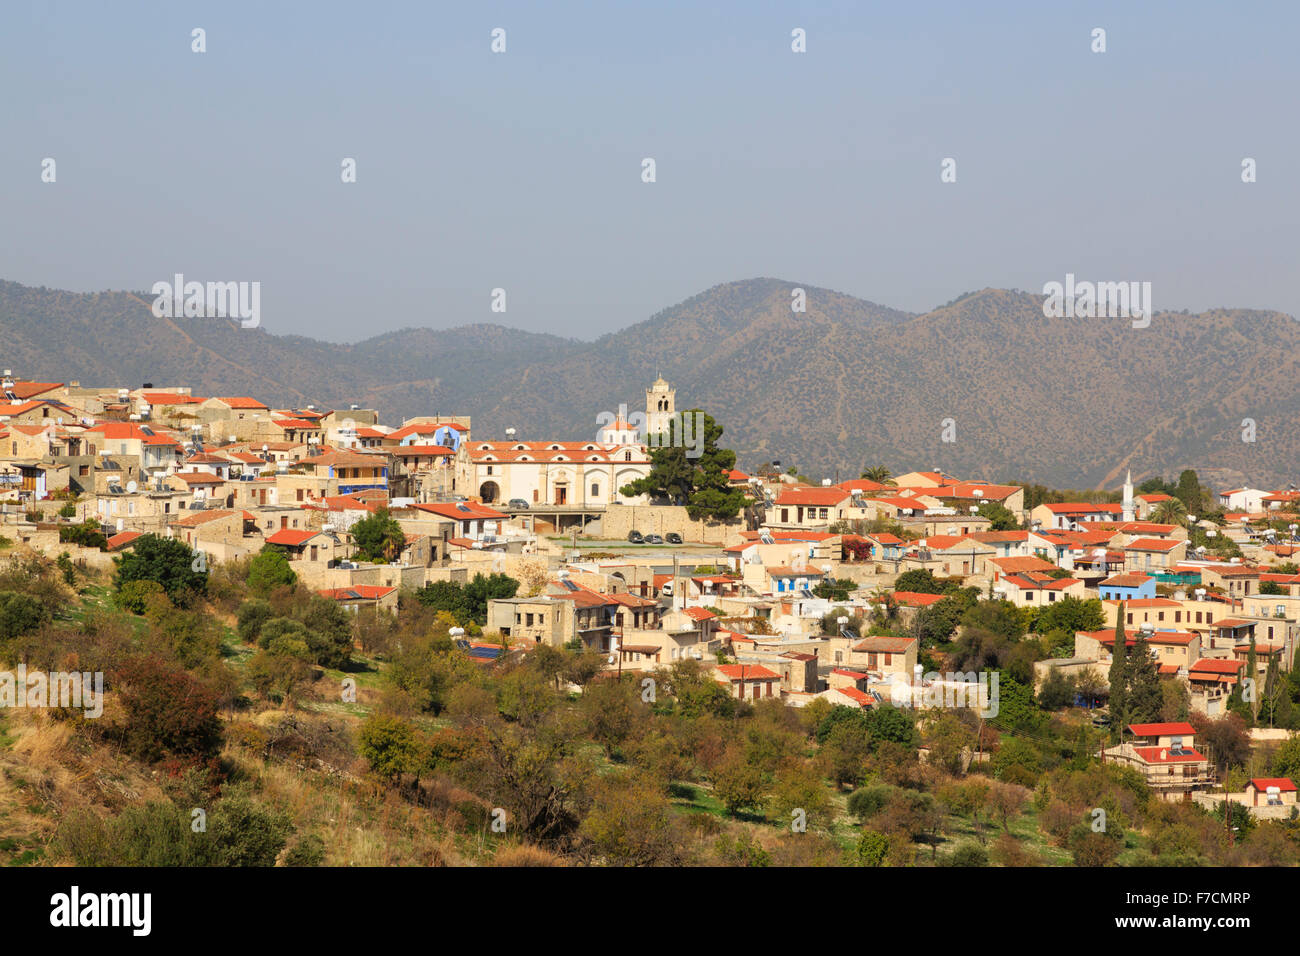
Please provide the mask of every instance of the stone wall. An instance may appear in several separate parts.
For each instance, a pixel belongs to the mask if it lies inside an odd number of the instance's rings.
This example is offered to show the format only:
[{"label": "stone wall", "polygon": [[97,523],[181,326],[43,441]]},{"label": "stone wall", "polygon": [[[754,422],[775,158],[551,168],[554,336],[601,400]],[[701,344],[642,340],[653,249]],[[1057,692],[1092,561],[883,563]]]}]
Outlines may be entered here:
[{"label": "stone wall", "polygon": [[727,545],[739,540],[739,534],[744,528],[743,520],[738,518],[730,522],[714,522],[690,519],[686,507],[666,505],[610,505],[600,520],[600,536],[609,539],[625,539],[632,530],[664,536],[671,532],[681,535],[685,543]]}]

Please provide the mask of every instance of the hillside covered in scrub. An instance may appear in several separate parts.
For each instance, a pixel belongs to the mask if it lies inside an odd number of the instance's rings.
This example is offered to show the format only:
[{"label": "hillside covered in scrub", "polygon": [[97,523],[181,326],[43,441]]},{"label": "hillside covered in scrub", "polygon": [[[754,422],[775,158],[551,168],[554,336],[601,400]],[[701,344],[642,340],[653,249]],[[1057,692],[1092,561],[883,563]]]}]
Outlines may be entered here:
[{"label": "hillside covered in scrub", "polygon": [[[823,865],[827,866],[1239,864],[1291,865],[1300,859],[1297,823],[1236,821],[1236,835],[1198,805],[1161,803],[1134,772],[1095,763],[1100,734],[1073,709],[1031,696],[1004,646],[1000,714],[991,722],[968,710],[850,709],[819,701],[802,708],[734,700],[703,664],[691,660],[648,675],[607,673],[602,654],[550,647],[506,648],[496,659],[475,658],[452,636],[456,626],[483,644],[499,639],[480,630],[488,595],[514,593],[518,583],[501,577],[404,593],[397,614],[350,614],[298,584],[286,561],[274,551],[193,573],[185,545],[157,538],[106,574],[8,549],[0,553],[0,668],[104,672],[106,693],[102,715],[15,707],[0,710],[0,861],[13,865]],[[1296,774],[1300,745],[1253,751],[1236,716],[1204,726],[1225,775]],[[979,602],[967,626],[991,634],[1007,621],[995,602]],[[898,630],[897,620],[860,621],[877,634]],[[1104,833],[1090,826],[1098,806],[1108,811]]]}]

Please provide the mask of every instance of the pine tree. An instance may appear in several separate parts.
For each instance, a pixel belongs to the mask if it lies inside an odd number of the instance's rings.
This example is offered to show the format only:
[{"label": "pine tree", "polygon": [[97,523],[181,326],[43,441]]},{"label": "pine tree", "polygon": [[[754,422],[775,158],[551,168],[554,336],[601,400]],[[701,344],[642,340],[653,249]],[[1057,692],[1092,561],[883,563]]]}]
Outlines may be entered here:
[{"label": "pine tree", "polygon": [[1124,723],[1126,699],[1125,695],[1127,680],[1125,618],[1125,603],[1121,602],[1118,609],[1116,629],[1112,662],[1108,676],[1110,686],[1109,695],[1109,706],[1111,721],[1111,734],[1116,739],[1122,739],[1122,730]]},{"label": "pine tree", "polygon": [[697,409],[692,409],[669,421],[667,430],[661,435],[649,436],[651,468],[648,474],[622,487],[620,493],[629,497],[644,495],[668,500],[675,504],[685,506],[692,520],[728,521],[736,517],[744,506],[746,498],[744,489],[730,487],[729,475],[736,462],[735,451],[717,446],[724,430],[712,417]]},{"label": "pine tree", "polygon": [[1126,674],[1128,687],[1126,697],[1126,717],[1129,722],[1148,723],[1158,721],[1163,700],[1157,663],[1151,656],[1148,644],[1143,632],[1139,631],[1132,655],[1127,659]]}]

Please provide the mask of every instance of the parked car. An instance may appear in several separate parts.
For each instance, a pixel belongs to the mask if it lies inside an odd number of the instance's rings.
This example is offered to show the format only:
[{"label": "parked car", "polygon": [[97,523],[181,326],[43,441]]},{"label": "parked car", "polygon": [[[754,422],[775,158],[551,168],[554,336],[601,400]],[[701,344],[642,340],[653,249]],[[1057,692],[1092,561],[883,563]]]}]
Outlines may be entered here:
[{"label": "parked car", "polygon": [[670,544],[679,545],[683,543],[682,535],[674,532],[671,532],[666,535],[666,541]]},{"label": "parked car", "polygon": [[639,531],[634,530],[629,533],[627,540],[633,544],[644,544],[644,538]]},{"label": "parked car", "polygon": [[509,500],[508,505],[509,509],[524,510],[528,510],[530,506],[526,500],[517,498]]},{"label": "parked car", "polygon": [[654,544],[656,545],[664,543],[664,539],[662,536],[655,534],[645,536],[644,543],[649,544]]}]

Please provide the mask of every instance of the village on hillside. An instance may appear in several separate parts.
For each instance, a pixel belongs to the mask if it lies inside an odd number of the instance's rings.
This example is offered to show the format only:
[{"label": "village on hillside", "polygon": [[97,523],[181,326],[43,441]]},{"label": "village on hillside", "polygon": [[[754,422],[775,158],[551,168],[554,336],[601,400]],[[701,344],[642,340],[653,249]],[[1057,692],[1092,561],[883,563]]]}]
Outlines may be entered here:
[{"label": "village on hillside", "polygon": [[[560,688],[632,680],[638,688],[675,687],[688,662],[737,706],[778,703],[816,716],[820,743],[830,714],[951,711],[960,725],[946,741],[905,733],[914,760],[945,761],[954,773],[987,772],[1029,794],[1045,767],[1012,761],[1027,726],[1021,707],[1068,715],[1090,735],[1074,759],[1127,769],[1158,801],[1195,803],[1211,814],[1233,805],[1258,820],[1295,820],[1297,782],[1240,751],[1286,745],[1299,722],[1291,695],[1300,617],[1297,489],[1197,489],[1192,514],[1178,487],[1160,481],[1069,502],[1036,486],[997,484],[926,469],[894,474],[869,462],[861,478],[811,480],[771,462],[746,473],[709,439],[683,448],[692,414],[707,433],[713,419],[679,409],[675,388],[661,377],[645,390],[645,412],[597,415],[591,437],[478,436],[466,416],[430,416],[389,423],[367,409],[272,408],[254,396],[200,396],[181,383],[99,387],[23,380],[6,369],[0,406],[0,533],[9,552],[58,559],[68,581],[119,568],[126,557],[160,539],[182,543],[198,574],[271,555],[288,580],[331,602],[353,621],[392,619],[406,604],[478,588],[483,614],[448,618],[457,651],[479,668],[505,668],[560,652],[595,662],[593,673],[575,677],[556,664]],[[658,488],[658,468],[684,464],[715,480],[702,499],[690,487]],[[865,752],[831,778],[851,788],[869,779]],[[1245,745],[1214,729],[1234,713],[1243,719]],[[259,688],[282,704],[291,691],[270,681]]]}]

